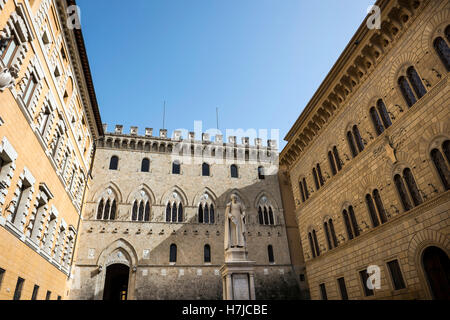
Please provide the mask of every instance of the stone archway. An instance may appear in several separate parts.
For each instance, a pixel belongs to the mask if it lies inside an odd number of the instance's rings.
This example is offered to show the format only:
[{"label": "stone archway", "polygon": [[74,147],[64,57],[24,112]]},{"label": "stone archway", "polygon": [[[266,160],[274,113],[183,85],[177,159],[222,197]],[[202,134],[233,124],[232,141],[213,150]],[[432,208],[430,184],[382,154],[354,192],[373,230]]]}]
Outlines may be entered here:
[{"label": "stone archway", "polygon": [[129,266],[119,263],[109,265],[106,269],[105,281],[103,293],[103,300],[117,301],[118,300],[127,300],[128,296],[129,286],[130,270]]},{"label": "stone archway", "polygon": [[440,300],[450,300],[450,261],[448,255],[441,249],[435,246],[429,246],[423,251],[422,256],[422,264],[423,268],[430,290],[433,299]]},{"label": "stone archway", "polygon": [[[99,272],[97,275],[95,290],[95,300],[109,299],[114,300],[117,298],[111,297],[118,290],[123,287],[126,292],[126,300],[135,300],[135,286],[137,265],[138,261],[136,252],[130,243],[123,239],[118,239],[107,247],[100,255],[97,264],[99,267]],[[113,292],[111,292],[111,286],[112,285]],[[105,292],[109,289],[109,293]],[[125,287],[122,285],[127,284]],[[128,273],[128,279],[126,276]],[[113,289],[117,287],[119,289]]]}]

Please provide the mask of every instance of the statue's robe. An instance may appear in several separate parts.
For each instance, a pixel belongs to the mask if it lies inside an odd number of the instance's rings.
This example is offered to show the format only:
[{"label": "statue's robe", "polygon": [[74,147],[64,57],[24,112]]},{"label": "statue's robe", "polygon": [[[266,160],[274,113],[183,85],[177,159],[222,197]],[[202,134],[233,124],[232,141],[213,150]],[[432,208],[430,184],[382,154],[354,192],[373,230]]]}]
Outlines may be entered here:
[{"label": "statue's robe", "polygon": [[[225,250],[232,247],[246,247],[245,237],[246,229],[244,221],[244,211],[243,206],[239,203],[234,204],[231,202],[227,204],[225,212],[225,231],[224,240]],[[232,217],[231,219],[229,216],[230,212]]]}]

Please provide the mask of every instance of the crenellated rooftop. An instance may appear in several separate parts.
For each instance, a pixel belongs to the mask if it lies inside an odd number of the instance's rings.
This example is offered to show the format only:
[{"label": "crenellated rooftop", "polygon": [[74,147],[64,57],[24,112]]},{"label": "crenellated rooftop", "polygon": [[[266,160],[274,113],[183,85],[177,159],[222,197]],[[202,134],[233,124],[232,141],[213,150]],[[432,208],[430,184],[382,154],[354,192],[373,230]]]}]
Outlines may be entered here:
[{"label": "crenellated rooftop", "polygon": [[99,147],[121,148],[132,149],[152,151],[159,151],[162,145],[165,150],[174,148],[178,144],[205,145],[232,147],[240,149],[257,149],[265,151],[272,151],[278,155],[278,150],[277,141],[273,139],[269,139],[266,146],[263,145],[263,139],[255,137],[253,146],[250,143],[250,137],[241,137],[240,145],[236,136],[228,136],[228,142],[224,142],[224,136],[218,134],[214,136],[214,142],[209,133],[201,133],[201,139],[196,140],[196,136],[195,132],[188,132],[187,139],[183,139],[181,130],[177,130],[173,131],[172,137],[168,137],[168,129],[160,129],[158,136],[153,135],[153,128],[145,128],[145,135],[138,135],[138,126],[131,126],[129,133],[124,133],[124,129],[123,125],[116,125],[113,132],[107,132],[107,124],[103,124],[104,137],[99,139]]}]

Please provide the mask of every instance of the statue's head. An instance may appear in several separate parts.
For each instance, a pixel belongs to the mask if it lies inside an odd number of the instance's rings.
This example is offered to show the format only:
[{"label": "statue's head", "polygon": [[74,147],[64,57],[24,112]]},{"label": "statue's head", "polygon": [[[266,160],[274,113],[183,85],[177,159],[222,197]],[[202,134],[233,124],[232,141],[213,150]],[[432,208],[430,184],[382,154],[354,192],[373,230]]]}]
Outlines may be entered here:
[{"label": "statue's head", "polygon": [[237,202],[238,198],[235,194],[232,194],[231,197],[232,202],[235,203]]}]

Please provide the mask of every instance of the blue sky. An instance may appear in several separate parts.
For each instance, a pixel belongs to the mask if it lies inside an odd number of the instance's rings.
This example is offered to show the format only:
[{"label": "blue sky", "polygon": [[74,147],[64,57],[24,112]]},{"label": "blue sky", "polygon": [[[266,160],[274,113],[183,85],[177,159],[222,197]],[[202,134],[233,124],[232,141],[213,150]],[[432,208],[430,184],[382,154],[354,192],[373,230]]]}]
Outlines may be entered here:
[{"label": "blue sky", "polygon": [[322,0],[318,1],[296,0],[136,0],[127,2],[116,0],[77,0],[81,10],[81,21],[103,123],[109,124],[108,131],[112,131],[115,124],[123,124],[126,133],[130,126],[139,126],[139,133],[143,135],[145,127],[152,127],[157,134],[163,125],[163,104],[166,100],[166,128],[170,132],[181,127],[193,132],[195,119],[203,121],[203,130],[216,127],[216,107],[219,107],[219,128],[223,133],[227,129],[280,129],[280,150],[285,144],[283,139],[366,16],[366,9],[374,0]]}]

